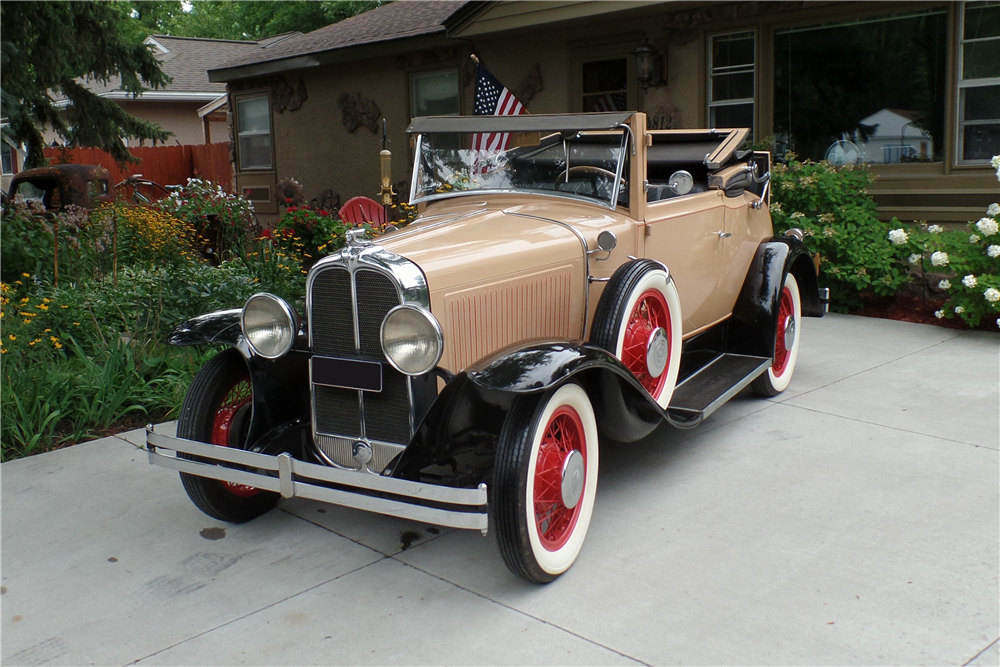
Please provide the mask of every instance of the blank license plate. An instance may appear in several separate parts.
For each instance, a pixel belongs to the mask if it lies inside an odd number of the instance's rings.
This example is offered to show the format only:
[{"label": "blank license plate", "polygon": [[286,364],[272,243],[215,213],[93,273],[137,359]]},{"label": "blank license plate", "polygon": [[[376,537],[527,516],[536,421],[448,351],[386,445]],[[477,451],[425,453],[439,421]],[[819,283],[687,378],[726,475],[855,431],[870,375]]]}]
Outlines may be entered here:
[{"label": "blank license plate", "polygon": [[311,375],[313,383],[328,386],[374,392],[380,392],[382,388],[382,364],[377,362],[323,357],[311,357]]}]

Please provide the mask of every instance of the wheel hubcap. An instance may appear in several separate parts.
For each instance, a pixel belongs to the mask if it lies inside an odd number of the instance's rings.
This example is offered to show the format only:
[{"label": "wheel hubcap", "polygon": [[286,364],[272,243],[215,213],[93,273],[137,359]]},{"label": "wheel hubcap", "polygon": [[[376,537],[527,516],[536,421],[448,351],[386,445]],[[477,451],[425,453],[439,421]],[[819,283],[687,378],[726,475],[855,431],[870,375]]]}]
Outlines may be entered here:
[{"label": "wheel hubcap", "polygon": [[557,550],[566,544],[572,534],[580,512],[580,504],[584,491],[587,463],[586,459],[585,436],[582,420],[574,408],[564,404],[554,412],[545,428],[536,459],[533,494],[534,516],[538,536],[543,547],[551,552]]},{"label": "wheel hubcap", "polygon": [[772,372],[777,376],[782,375],[787,367],[790,355],[790,348],[794,344],[795,332],[794,302],[790,291],[786,286],[783,290],[779,307],[778,320],[778,328],[776,336],[774,359],[772,365]]},{"label": "wheel hubcap", "polygon": [[582,495],[584,485],[585,467],[582,453],[578,450],[573,450],[564,460],[562,475],[561,495],[564,506],[570,509],[576,507]]},{"label": "wheel hubcap", "polygon": [[640,383],[654,398],[658,398],[664,388],[666,377],[664,371],[670,359],[670,328],[669,308],[663,295],[659,290],[651,289],[643,293],[637,301],[630,315],[624,335],[621,361],[636,377]]},{"label": "wheel hubcap", "polygon": [[[225,447],[233,446],[232,438],[239,437],[241,429],[233,429],[234,425],[244,423],[241,418],[250,407],[252,397],[249,376],[238,380],[223,394],[223,398],[216,410],[212,431],[212,444]],[[258,488],[229,482],[223,482],[228,490],[235,495],[245,497],[254,496],[260,492]]]}]

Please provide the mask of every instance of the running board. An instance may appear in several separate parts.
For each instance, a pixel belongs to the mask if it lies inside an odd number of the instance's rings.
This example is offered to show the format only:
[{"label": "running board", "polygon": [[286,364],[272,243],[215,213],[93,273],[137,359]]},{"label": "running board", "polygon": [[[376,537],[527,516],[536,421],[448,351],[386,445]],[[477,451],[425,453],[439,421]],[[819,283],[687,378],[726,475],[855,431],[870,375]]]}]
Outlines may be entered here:
[{"label": "running board", "polygon": [[705,419],[771,367],[771,358],[734,354],[722,354],[676,387],[667,410],[672,416],[687,420],[698,418]]}]

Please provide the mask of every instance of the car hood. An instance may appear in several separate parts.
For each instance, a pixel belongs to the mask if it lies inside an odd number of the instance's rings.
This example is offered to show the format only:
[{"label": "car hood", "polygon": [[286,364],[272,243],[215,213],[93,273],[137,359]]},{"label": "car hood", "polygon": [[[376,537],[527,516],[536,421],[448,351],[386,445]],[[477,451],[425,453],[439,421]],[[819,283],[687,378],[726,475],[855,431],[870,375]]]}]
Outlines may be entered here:
[{"label": "car hood", "polygon": [[568,225],[517,211],[483,207],[428,217],[409,227],[380,239],[379,245],[416,263],[425,272],[431,292],[450,291],[460,286],[494,280],[500,277],[532,272],[546,267],[570,263],[582,265],[585,260],[585,249],[581,237]]}]

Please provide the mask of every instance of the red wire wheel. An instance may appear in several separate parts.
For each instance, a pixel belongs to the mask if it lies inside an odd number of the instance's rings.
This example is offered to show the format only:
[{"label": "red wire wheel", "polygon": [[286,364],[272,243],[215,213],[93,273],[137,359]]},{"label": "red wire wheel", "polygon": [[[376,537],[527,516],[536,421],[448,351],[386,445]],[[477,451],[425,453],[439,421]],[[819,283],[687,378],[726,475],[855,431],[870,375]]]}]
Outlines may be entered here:
[{"label": "red wire wheel", "polygon": [[778,323],[776,335],[775,350],[772,366],[773,374],[779,377],[783,375],[787,367],[790,356],[790,351],[786,339],[786,329],[789,319],[794,317],[794,306],[792,293],[788,286],[784,286],[779,306]]},{"label": "red wire wheel", "polygon": [[[211,440],[214,445],[229,447],[232,427],[239,411],[245,406],[249,405],[252,399],[251,379],[247,376],[236,380],[230,388],[224,392],[222,400],[216,408],[212,428]],[[260,493],[259,488],[228,482],[224,482],[227,489],[235,495],[243,497],[251,497]]]},{"label": "red wire wheel", "polygon": [[580,416],[573,407],[564,405],[558,408],[551,416],[545,428],[537,455],[534,484],[534,514],[535,526],[542,545],[547,551],[555,551],[565,546],[577,522],[583,502],[577,501],[572,509],[563,503],[562,491],[563,470],[567,460],[574,451],[580,452],[583,458],[585,478],[586,468],[586,453],[584,427]]},{"label": "red wire wheel", "polygon": [[[624,335],[621,361],[636,377],[640,383],[654,398],[658,398],[663,391],[667,376],[666,369],[656,378],[651,375],[647,367],[647,355],[650,336],[657,327],[664,328],[668,345],[671,338],[671,328],[668,304],[662,293],[656,289],[649,289],[644,292],[636,302],[630,314]],[[672,351],[668,349],[668,359]]]}]

